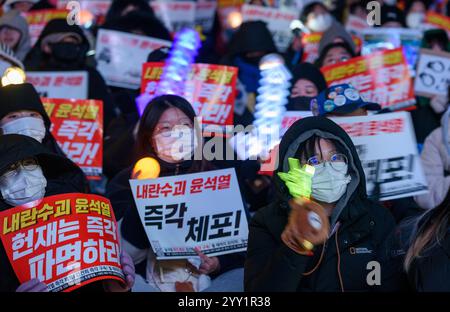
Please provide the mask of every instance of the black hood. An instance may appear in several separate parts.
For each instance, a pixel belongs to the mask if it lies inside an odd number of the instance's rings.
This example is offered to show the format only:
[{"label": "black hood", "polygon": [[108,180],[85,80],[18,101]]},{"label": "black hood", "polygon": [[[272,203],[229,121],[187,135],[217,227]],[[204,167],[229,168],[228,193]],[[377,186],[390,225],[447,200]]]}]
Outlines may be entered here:
[{"label": "black hood", "polygon": [[39,49],[42,41],[45,37],[51,34],[60,33],[75,33],[79,35],[82,39],[82,44],[89,46],[89,42],[81,27],[74,25],[69,25],[65,19],[54,19],[49,21],[47,25],[45,26],[36,43],[34,46]]},{"label": "black hood", "polygon": [[[35,157],[39,163],[47,180],[66,180],[68,184],[72,184],[70,178],[77,175],[82,174],[81,170],[77,165],[67,158],[60,156],[51,152],[36,140],[30,137],[16,134],[8,134],[0,136],[0,174],[4,172],[10,165],[18,161],[28,158]],[[81,189],[78,191],[82,192],[85,191]]]},{"label": "black hood", "polygon": [[330,119],[323,117],[308,117],[297,121],[292,125],[284,135],[281,141],[279,148],[278,161],[279,159],[278,167],[274,176],[274,180],[278,195],[280,200],[285,202],[289,200],[290,196],[289,192],[283,181],[278,176],[277,172],[288,172],[288,158],[296,156],[299,145],[314,135],[338,141],[345,150],[349,163],[349,173],[352,181],[348,184],[346,192],[337,203],[332,216],[332,224],[334,224],[345,208],[352,201],[356,198],[363,199],[367,198],[366,192],[365,175],[358,155],[355,147],[351,139],[344,130]]},{"label": "black hood", "polygon": [[229,44],[229,50],[227,54],[228,57],[233,57],[244,53],[262,51],[267,53],[278,52],[275,45],[271,34],[267,27],[265,22],[259,21],[251,21],[249,22],[244,22],[240,27],[238,31],[233,35]]},{"label": "black hood", "polygon": [[41,100],[37,92],[33,86],[28,83],[21,84],[15,85],[14,84],[3,87],[0,88],[0,120],[8,114],[16,111],[23,110],[29,110],[38,112],[43,118],[47,131],[49,131],[51,124],[51,122],[45,110]]}]

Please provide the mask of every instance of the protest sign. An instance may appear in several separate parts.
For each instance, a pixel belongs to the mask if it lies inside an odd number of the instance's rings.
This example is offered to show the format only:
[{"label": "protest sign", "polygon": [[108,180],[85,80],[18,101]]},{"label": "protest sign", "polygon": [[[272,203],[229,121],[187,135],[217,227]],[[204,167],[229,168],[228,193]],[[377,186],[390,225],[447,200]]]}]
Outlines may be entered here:
[{"label": "protest sign", "polygon": [[43,105],[52,123],[51,132],[66,155],[81,168],[88,178],[93,180],[98,179],[102,173],[103,151],[103,102],[96,100],[79,100],[57,99],[42,98]]},{"label": "protest sign", "polygon": [[48,71],[37,71],[35,72],[27,72],[27,81],[33,85],[41,97],[58,98],[87,99],[88,95],[88,73],[85,71],[58,71],[52,72]]},{"label": "protest sign", "polygon": [[178,32],[180,30],[184,28],[194,28],[195,24],[196,16],[196,3],[188,1],[151,1],[150,4],[155,14],[165,25],[172,33]]},{"label": "protest sign", "polygon": [[209,256],[215,256],[247,250],[248,226],[236,175],[233,168],[213,171],[143,180],[130,180],[130,184],[139,215],[150,243],[158,260],[167,259],[181,259],[196,256],[195,247],[199,248],[205,254]]},{"label": "protest sign", "polygon": [[399,28],[388,28],[381,27],[377,28],[369,28],[364,30],[362,34],[363,47],[362,48],[362,55],[368,55],[375,52],[402,47],[408,64],[412,74],[414,74],[414,69],[418,56],[422,40],[422,33],[420,30]]},{"label": "protest sign", "polygon": [[201,26],[202,32],[205,33],[209,33],[212,29],[216,10],[217,6],[217,2],[213,1],[209,1],[203,0],[204,1],[200,1],[196,2],[195,17],[195,22],[196,26]]},{"label": "protest sign", "polygon": [[43,10],[39,10],[31,11],[24,13],[26,19],[29,26],[29,30],[31,41],[31,45],[34,46],[40,35],[42,31],[49,21],[55,19],[66,19],[68,15],[69,11],[65,9],[47,9]]},{"label": "protest sign", "polygon": [[416,72],[415,84],[414,85],[415,94],[431,98],[436,95],[447,96],[449,85],[450,87],[450,53],[433,51],[425,49],[420,49],[420,56]]},{"label": "protest sign", "polygon": [[358,152],[365,173],[367,194],[371,196],[376,196],[375,184],[379,184],[379,200],[389,200],[427,193],[427,182],[425,178],[417,148],[417,144],[409,111],[392,113],[366,116],[332,118],[338,125],[344,129],[351,138]]},{"label": "protest sign", "polygon": [[436,13],[437,12],[428,11],[425,17],[425,23],[433,26],[433,28],[439,28],[445,30],[447,33],[449,37],[450,35],[450,17]]},{"label": "protest sign", "polygon": [[[213,130],[215,125],[218,128],[228,125],[233,125],[233,116],[235,97],[235,91],[237,76],[237,68],[228,66],[205,64],[194,64],[186,83],[185,91],[182,95],[192,104],[197,116],[202,117],[202,122],[206,125],[210,125],[209,129]],[[158,87],[159,80],[164,68],[164,63],[149,62],[144,64],[141,88],[141,92],[154,95]]]},{"label": "protest sign", "polygon": [[312,112],[310,111],[286,111],[282,119],[280,132],[281,136],[283,136],[291,125],[298,120],[307,117],[313,116]]},{"label": "protest sign", "polygon": [[97,36],[96,51],[97,68],[105,79],[108,85],[118,87],[134,89],[139,87],[141,76],[142,64],[145,63],[150,52],[164,46],[171,47],[171,42],[154,38],[116,31],[100,29]]},{"label": "protest sign", "polygon": [[111,279],[124,282],[124,277],[120,263],[120,252],[118,232],[115,217],[109,200],[100,196],[77,193],[71,193],[52,196],[0,212],[0,237],[11,265],[20,283],[36,278],[47,285],[47,289],[52,292],[71,291],[88,284],[100,280]]},{"label": "protest sign", "polygon": [[322,67],[321,70],[329,86],[345,83],[349,83],[360,92],[363,99],[370,102],[374,102],[379,104],[384,108],[388,107],[392,110],[405,109],[415,105],[415,100],[412,80],[409,71],[403,52],[401,48],[396,49],[378,52],[365,56],[353,58],[348,61],[328,66]]},{"label": "protest sign", "polygon": [[[302,36],[302,40],[303,54],[302,58],[303,62],[314,63],[318,59],[319,55],[319,44],[322,37],[323,33],[315,33],[307,34],[303,33]],[[362,42],[360,38],[356,36],[352,36],[353,41],[356,47],[357,51],[359,51],[361,47]]]},{"label": "protest sign", "polygon": [[349,15],[347,19],[345,27],[348,32],[352,34],[360,36],[365,29],[370,27],[370,26],[367,22],[367,20],[354,15]]},{"label": "protest sign", "polygon": [[246,4],[242,6],[242,22],[259,20],[267,23],[267,27],[272,34],[273,39],[276,46],[280,52],[284,52],[291,42],[293,35],[289,24],[298,17],[297,13],[290,10],[285,10]]}]

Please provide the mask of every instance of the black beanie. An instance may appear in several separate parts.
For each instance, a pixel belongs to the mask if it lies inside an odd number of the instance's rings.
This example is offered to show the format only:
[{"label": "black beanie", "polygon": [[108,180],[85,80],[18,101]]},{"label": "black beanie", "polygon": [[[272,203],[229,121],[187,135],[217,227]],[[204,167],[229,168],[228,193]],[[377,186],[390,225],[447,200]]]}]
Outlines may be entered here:
[{"label": "black beanie", "polygon": [[45,110],[39,95],[35,89],[32,84],[27,83],[13,85],[15,84],[8,85],[4,87],[0,87],[0,120],[8,114],[14,112],[22,110],[28,110],[35,111],[41,114],[43,118],[47,131],[50,128],[51,122]]},{"label": "black beanie", "polygon": [[302,63],[295,66],[292,71],[292,77],[291,81],[293,87],[297,81],[301,79],[305,79],[311,81],[316,87],[319,93],[327,88],[326,80],[320,70],[312,64],[308,63]]}]

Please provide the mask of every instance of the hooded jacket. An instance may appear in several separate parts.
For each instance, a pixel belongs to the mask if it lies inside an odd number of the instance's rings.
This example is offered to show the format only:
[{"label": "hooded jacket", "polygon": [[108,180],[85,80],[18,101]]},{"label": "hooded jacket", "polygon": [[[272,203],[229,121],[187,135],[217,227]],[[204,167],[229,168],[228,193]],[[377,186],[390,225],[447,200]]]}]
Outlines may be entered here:
[{"label": "hooded jacket", "polygon": [[[29,137],[14,134],[0,136],[0,173],[3,173],[11,164],[24,159],[34,157],[37,159],[40,166],[47,181],[45,196],[48,196],[67,193],[81,193],[85,191],[80,188],[76,180],[79,175],[81,170],[70,160],[50,152],[41,144],[37,141]],[[19,285],[19,283],[11,266],[3,246],[0,243],[0,292],[12,292],[16,290]],[[0,194],[0,212],[11,208],[13,208],[2,199]]]},{"label": "hooded jacket", "polygon": [[324,32],[319,43],[318,52],[319,55],[322,55],[322,53],[325,47],[330,44],[335,42],[336,39],[339,38],[345,41],[351,48],[354,54],[356,55],[356,46],[350,34],[347,32],[342,24],[336,21],[334,21],[333,25],[327,30]]},{"label": "hooded jacket", "polygon": [[21,16],[19,11],[15,10],[10,10],[0,17],[0,28],[3,26],[7,26],[14,29],[18,30],[21,34],[20,41],[14,49],[15,55],[20,61],[24,61],[25,57],[31,48],[31,39],[29,33],[29,27],[27,22],[25,18]]},{"label": "hooded jacket", "polygon": [[25,62],[25,66],[28,71],[87,71],[88,75],[88,99],[102,100],[104,109],[104,129],[106,129],[109,123],[115,115],[114,108],[114,103],[105,81],[99,72],[95,68],[91,67],[86,64],[86,58],[79,60],[78,64],[69,62],[56,64],[50,61],[50,57],[43,52],[41,46],[43,39],[48,36],[59,33],[73,33],[79,36],[82,40],[82,44],[85,54],[89,49],[89,41],[81,28],[76,25],[69,25],[65,19],[53,19],[46,25],[37,41],[27,56]]},{"label": "hooded jacket", "polygon": [[415,200],[419,206],[425,209],[431,209],[442,203],[450,189],[450,122],[449,118],[450,110],[449,108],[446,113],[442,116],[441,123],[441,127],[436,129],[426,138],[421,155],[421,159],[427,181],[429,188],[429,192],[426,194],[415,196]]},{"label": "hooded jacket", "polygon": [[[51,126],[51,122],[37,93],[33,86],[28,83],[17,85],[10,85],[0,88],[0,120],[10,113],[22,110],[28,110],[38,112],[43,118],[46,130],[46,134],[42,142],[43,145],[51,152],[65,158],[67,157],[58,144],[50,131]],[[80,169],[79,176],[74,180],[80,183],[79,187],[84,190],[88,190],[88,183],[83,172]]]},{"label": "hooded jacket", "polygon": [[[281,235],[287,223],[290,209],[288,203],[290,196],[287,188],[277,174],[274,177],[278,197],[273,203],[257,212],[251,221],[249,227],[249,240],[245,270],[245,291],[280,291],[284,292],[303,291],[325,291],[329,292],[348,291],[364,291],[380,289],[397,289],[397,271],[391,270],[384,260],[387,256],[387,248],[383,243],[395,226],[393,218],[387,210],[367,199],[364,173],[356,150],[350,138],[343,129],[327,118],[319,117],[310,117],[298,121],[291,126],[280,143],[278,172],[288,172],[288,158],[295,156],[299,145],[313,135],[334,140],[340,143],[346,152],[351,180],[344,195],[339,199],[330,218],[331,229],[334,229],[324,246],[316,246],[313,257],[298,254],[286,246],[281,239]],[[366,281],[368,263],[375,260],[381,264],[381,286],[369,286]],[[314,271],[306,276],[302,274],[310,271]],[[323,248],[323,258],[319,259]]]}]

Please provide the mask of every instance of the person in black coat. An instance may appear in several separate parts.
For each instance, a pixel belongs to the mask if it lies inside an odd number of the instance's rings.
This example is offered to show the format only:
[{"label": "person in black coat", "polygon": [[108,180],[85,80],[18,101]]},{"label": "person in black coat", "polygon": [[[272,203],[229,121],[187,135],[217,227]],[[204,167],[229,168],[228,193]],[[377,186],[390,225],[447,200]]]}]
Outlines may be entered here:
[{"label": "person in black coat", "polygon": [[[245,270],[245,291],[279,291],[283,292],[306,291],[327,291],[331,292],[385,290],[395,290],[399,288],[398,272],[386,260],[388,256],[388,247],[383,244],[395,228],[394,220],[388,211],[367,198],[364,172],[356,150],[350,138],[343,129],[329,119],[321,117],[308,117],[295,122],[285,134],[280,144],[278,169],[274,179],[278,193],[277,197],[272,204],[257,211],[249,225],[249,240]],[[308,189],[311,193],[311,202],[308,206],[292,209],[289,200],[293,197],[290,192],[299,190],[298,185],[289,188],[277,173],[288,174],[290,159],[297,159],[302,164],[314,165],[315,171]],[[297,216],[303,216],[304,208],[310,206],[318,208],[322,215],[322,225],[329,224],[328,229],[322,226],[320,231],[312,229],[305,223],[298,224]],[[381,265],[381,281],[370,286],[367,279],[369,273],[368,266],[373,264],[375,260]],[[291,242],[300,242],[299,248]]]},{"label": "person in black coat", "polygon": [[[75,177],[80,174],[81,169],[68,159],[52,153],[37,141],[27,136],[15,134],[0,135],[0,211],[2,211],[53,195],[69,193],[83,193],[84,189],[80,188],[78,184],[73,182]],[[20,284],[9,261],[4,248],[0,243],[0,292],[29,291],[47,291],[46,285],[36,279]],[[103,282],[95,282],[79,289],[85,291],[100,291],[104,290],[117,291],[128,290],[134,282],[134,267],[130,261],[130,257],[126,254],[122,254],[121,260],[127,280],[127,284],[125,288],[113,281]]]},{"label": "person in black coat", "polygon": [[[28,83],[11,85],[0,88],[0,130],[2,134],[8,134],[12,133],[26,135],[32,137],[44,145],[49,151],[62,157],[67,157],[58,144],[50,131],[51,126],[51,122],[45,110],[41,100],[34,87]],[[81,189],[88,191],[89,187],[86,177],[82,171],[78,171],[78,174],[72,179]]]},{"label": "person in black coat", "polygon": [[104,109],[104,129],[107,129],[110,122],[115,116],[115,105],[108,88],[101,74],[94,68],[87,64],[87,53],[90,47],[88,40],[83,31],[78,25],[69,25],[65,19],[53,19],[46,25],[34,46],[28,54],[24,62],[27,71],[86,71],[88,74],[88,99],[102,100]]}]

